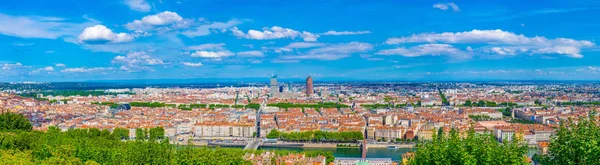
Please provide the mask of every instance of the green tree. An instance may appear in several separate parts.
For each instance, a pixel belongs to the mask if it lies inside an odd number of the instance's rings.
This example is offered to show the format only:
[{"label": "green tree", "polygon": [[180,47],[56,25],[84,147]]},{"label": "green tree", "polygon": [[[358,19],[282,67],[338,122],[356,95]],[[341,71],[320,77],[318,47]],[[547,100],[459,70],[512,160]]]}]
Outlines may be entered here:
[{"label": "green tree", "polygon": [[165,132],[163,127],[154,127],[156,128],[151,128],[149,131],[149,140],[154,141],[158,140],[162,140],[164,137]]},{"label": "green tree", "polygon": [[472,106],[472,101],[470,100],[466,100],[464,104],[463,105],[468,107]]},{"label": "green tree", "polygon": [[514,141],[506,141],[502,143],[497,142],[493,136],[489,134],[475,134],[475,130],[471,129],[467,132],[467,136],[464,138],[460,138],[458,131],[452,129],[449,134],[439,131],[433,135],[433,140],[429,141],[421,141],[418,145],[413,157],[409,158],[409,164],[414,165],[447,164],[468,164],[473,165],[477,164],[496,165],[503,165],[507,164],[518,165],[527,165],[526,158],[527,146],[523,145],[516,137]]},{"label": "green tree", "polygon": [[486,105],[486,102],[483,100],[479,100],[477,104],[478,107],[482,107]]},{"label": "green tree", "polygon": [[135,133],[136,137],[136,140],[146,140],[147,138],[147,134],[146,132],[145,134],[146,130],[141,128],[137,128]]},{"label": "green tree", "polygon": [[583,117],[578,119],[577,124],[570,119],[568,122],[562,123],[556,132],[556,136],[552,138],[549,147],[549,153],[542,158],[542,164],[557,165],[577,165],[581,164],[585,165],[600,164],[600,128],[598,124],[595,111],[592,111],[588,117]]},{"label": "green tree", "polygon": [[5,112],[0,114],[0,131],[23,130],[21,131],[31,131],[33,127],[27,118],[20,114],[18,114],[10,112]]},{"label": "green tree", "polygon": [[273,129],[265,136],[268,138],[272,139],[276,139],[280,138],[281,134],[278,130],[274,129]]},{"label": "green tree", "polygon": [[115,128],[112,133],[112,135],[115,139],[124,140],[128,140],[129,138],[129,129],[123,128]]}]

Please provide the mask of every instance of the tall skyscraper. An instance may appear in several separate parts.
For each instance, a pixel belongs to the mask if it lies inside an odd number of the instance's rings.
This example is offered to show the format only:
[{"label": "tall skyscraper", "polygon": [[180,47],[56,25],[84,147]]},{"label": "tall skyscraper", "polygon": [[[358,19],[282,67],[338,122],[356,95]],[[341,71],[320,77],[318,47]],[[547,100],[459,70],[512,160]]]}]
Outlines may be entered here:
[{"label": "tall skyscraper", "polygon": [[270,79],[270,91],[269,89],[271,97],[276,97],[278,94],[278,87],[279,89],[277,81],[277,75],[273,75]]},{"label": "tall skyscraper", "polygon": [[313,94],[314,93],[313,88],[313,80],[311,76],[308,76],[306,79],[306,95],[309,96]]}]

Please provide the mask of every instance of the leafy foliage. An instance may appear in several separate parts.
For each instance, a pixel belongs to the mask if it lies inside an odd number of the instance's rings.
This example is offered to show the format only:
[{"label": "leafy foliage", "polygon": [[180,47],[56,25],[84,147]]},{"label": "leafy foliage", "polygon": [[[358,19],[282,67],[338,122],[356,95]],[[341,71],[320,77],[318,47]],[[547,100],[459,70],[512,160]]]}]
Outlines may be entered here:
[{"label": "leafy foliage", "polygon": [[442,100],[442,104],[445,105],[449,105],[449,102],[446,97],[444,93],[439,89],[438,90],[439,94]]},{"label": "leafy foliage", "polygon": [[326,103],[308,104],[303,104],[285,103],[279,103],[269,104],[266,106],[270,106],[282,108],[316,108],[314,109],[323,108],[349,108],[349,106],[344,104],[334,103],[328,102],[324,102]]},{"label": "leafy foliage", "polygon": [[588,105],[600,105],[600,101],[596,101],[592,102],[562,102],[561,105],[566,106],[571,106],[575,105],[579,106]]},{"label": "leafy foliage", "polygon": [[310,141],[317,142],[355,142],[363,139],[364,138],[362,133],[357,131],[353,132],[335,132],[315,131],[293,132],[288,133],[280,132],[275,129],[268,133],[266,138],[274,138],[281,139],[287,141],[299,141],[306,142]]},{"label": "leafy foliage", "polygon": [[32,126],[28,119],[25,117],[23,115],[9,112],[5,112],[0,114],[0,131],[20,130],[24,131],[28,131],[32,130]]},{"label": "leafy foliage", "polygon": [[493,136],[489,134],[475,134],[473,129],[469,130],[465,138],[461,138],[456,130],[452,129],[448,135],[441,131],[433,135],[433,140],[429,141],[423,141],[418,145],[414,156],[408,159],[409,164],[414,165],[448,164],[466,164],[473,165],[477,164],[496,165],[519,164],[523,165],[527,164],[526,159],[527,146],[521,144],[519,140],[507,141],[501,143],[497,142]]},{"label": "leafy foliage", "polygon": [[46,132],[41,132],[37,131],[31,132],[21,131],[0,133],[0,156],[1,164],[205,164],[209,165],[226,164],[252,164],[242,158],[246,151],[239,149],[203,148],[174,146],[165,141],[158,142],[148,141],[124,141],[114,138],[119,136],[114,134],[122,134],[114,132],[107,136],[103,134],[104,130],[97,131],[93,129],[72,129],[65,132],[60,132],[58,128],[51,128]]},{"label": "leafy foliage", "polygon": [[496,119],[489,117],[491,116],[485,115],[469,115],[469,119],[470,118],[476,121],[485,121],[494,120]]},{"label": "leafy foliage", "polygon": [[551,141],[549,145],[549,151],[548,155],[544,155],[541,161],[542,164],[557,165],[578,165],[580,164],[585,165],[600,164],[600,128],[597,120],[595,117],[595,112],[592,111],[588,117],[578,119],[577,123],[571,120],[565,123],[561,123],[561,127],[557,130],[556,135]]}]

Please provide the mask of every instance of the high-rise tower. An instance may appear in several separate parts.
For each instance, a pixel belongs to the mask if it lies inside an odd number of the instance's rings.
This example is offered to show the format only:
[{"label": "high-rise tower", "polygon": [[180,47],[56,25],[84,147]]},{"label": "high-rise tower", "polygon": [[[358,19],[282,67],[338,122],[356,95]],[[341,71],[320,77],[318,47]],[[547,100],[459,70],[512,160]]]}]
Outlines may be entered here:
[{"label": "high-rise tower", "polygon": [[273,75],[270,79],[270,91],[269,89],[271,97],[276,97],[278,94],[279,93],[278,90],[277,75]]},{"label": "high-rise tower", "polygon": [[306,79],[306,95],[309,96],[313,94],[314,93],[313,88],[313,80],[311,76],[308,76]]}]

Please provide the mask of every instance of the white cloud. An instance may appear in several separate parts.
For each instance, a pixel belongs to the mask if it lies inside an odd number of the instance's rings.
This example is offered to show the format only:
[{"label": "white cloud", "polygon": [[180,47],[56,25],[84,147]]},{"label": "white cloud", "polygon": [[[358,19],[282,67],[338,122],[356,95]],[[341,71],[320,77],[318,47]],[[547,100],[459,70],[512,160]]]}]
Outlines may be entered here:
[{"label": "white cloud", "polygon": [[25,66],[21,65],[23,64],[18,62],[13,64],[7,63],[3,64],[2,66],[2,70],[10,70],[23,67]]},{"label": "white cloud", "polygon": [[319,35],[304,31],[302,32],[287,28],[283,28],[278,26],[274,26],[270,28],[266,28],[261,31],[257,30],[250,30],[246,33],[240,30],[236,27],[232,28],[233,35],[239,37],[249,39],[259,40],[280,39],[287,38],[294,39],[297,37],[303,38],[304,41],[316,41],[319,37]]},{"label": "white cloud", "polygon": [[311,50],[311,53],[335,53],[344,54],[349,53],[364,52],[372,49],[373,45],[368,43],[358,42],[352,42],[348,43],[338,44],[333,44],[318,48]]},{"label": "white cloud", "polygon": [[0,79],[3,79],[11,77],[21,77],[31,71],[31,66],[26,66],[21,63],[17,62],[15,63],[6,63],[0,64]]},{"label": "white cloud", "polygon": [[149,12],[151,9],[151,7],[149,3],[144,0],[125,0],[124,3],[132,10],[140,12]]},{"label": "white cloud", "polygon": [[134,39],[131,35],[124,33],[114,33],[113,31],[102,25],[95,25],[97,26],[93,26],[85,28],[82,33],[78,36],[78,41],[81,43],[95,44],[112,43],[130,42]]},{"label": "white cloud", "polygon": [[225,45],[224,43],[209,43],[207,44],[203,44],[199,45],[189,46],[185,49],[189,50],[223,50]]},{"label": "white cloud", "polygon": [[52,66],[49,66],[42,68],[44,71],[54,71],[54,68]]},{"label": "white cloud", "polygon": [[[538,36],[534,37],[528,37],[505,31],[499,30],[475,30],[463,32],[426,33],[416,34],[408,37],[390,38],[385,42],[388,44],[415,43],[439,43],[462,44],[487,44],[495,46],[497,50],[502,48],[507,49],[513,49],[526,50],[522,53],[537,54],[561,54],[576,58],[584,57],[580,54],[581,48],[593,47],[595,44],[590,41],[565,38],[547,39],[548,38]],[[505,51],[501,51],[505,53],[510,53]]]},{"label": "white cloud", "polygon": [[589,66],[585,67],[582,68],[576,70],[578,71],[585,72],[597,73],[600,73],[600,67],[598,66]]},{"label": "white cloud", "polygon": [[330,31],[323,33],[320,34],[323,35],[351,35],[368,34],[372,32],[368,31],[343,31],[337,32],[339,31],[334,31],[330,30]]},{"label": "white cloud", "polygon": [[80,31],[86,27],[98,23],[93,21],[89,22],[79,23],[75,23],[67,22],[62,18],[53,17],[31,16],[17,16],[7,15],[0,12],[0,34],[5,35],[18,37],[25,38],[33,38],[56,39],[60,37],[71,36],[76,36]]},{"label": "white cloud", "polygon": [[242,52],[238,52],[237,55],[251,57],[263,57],[264,55],[264,53],[260,51],[244,51]]},{"label": "white cloud", "polygon": [[13,42],[13,44],[11,45],[16,46],[20,46],[18,47],[25,46],[31,46],[35,44],[33,43],[27,43]]},{"label": "white cloud", "polygon": [[420,45],[408,48],[398,48],[381,50],[375,54],[388,55],[399,55],[407,57],[414,57],[430,55],[435,56],[441,55],[462,56],[468,56],[468,54],[456,48],[451,45],[445,44],[423,44],[425,45]]},{"label": "white cloud", "polygon": [[433,8],[437,8],[444,11],[448,10],[450,8],[455,12],[456,12],[460,11],[459,7],[454,3],[450,2],[451,3],[438,3],[433,5]]},{"label": "white cloud", "polygon": [[66,65],[61,63],[57,63],[56,65],[55,63],[55,67],[66,67]]},{"label": "white cloud", "polygon": [[196,51],[192,52],[189,53],[191,57],[195,57],[208,58],[215,60],[220,60],[221,58],[235,55],[234,53],[224,48],[225,44],[223,43],[211,43],[207,44],[203,44],[201,45],[190,46],[185,49],[190,50],[194,50]]},{"label": "white cloud", "polygon": [[167,11],[154,15],[149,15],[144,17],[140,20],[135,20],[132,22],[126,24],[125,27],[130,30],[147,30],[152,29],[156,26],[162,26],[172,24],[178,22],[184,21],[184,19],[176,13],[174,12]]},{"label": "white cloud", "polygon": [[196,63],[186,62],[181,63],[186,66],[193,67],[199,67],[204,65],[201,63]]},{"label": "white cloud", "polygon": [[300,49],[307,48],[324,46],[326,44],[321,43],[311,42],[294,42],[280,48],[276,48],[275,51],[276,52],[289,52],[294,50],[295,49]]},{"label": "white cloud", "polygon": [[262,63],[262,60],[250,60],[249,62],[253,64],[258,64]]},{"label": "white cloud", "polygon": [[499,47],[493,47],[488,51],[499,55],[515,55],[517,52],[517,50],[515,49]]},{"label": "white cloud", "polygon": [[82,67],[78,68],[66,68],[62,70],[61,71],[61,72],[66,73],[84,73],[95,72],[106,71],[113,70],[113,68],[109,67],[108,68],[104,67],[95,67],[91,68]]},{"label": "white cloud", "polygon": [[228,31],[226,30],[242,23],[242,21],[238,20],[231,20],[227,22],[215,22],[207,24],[201,25],[193,29],[182,32],[182,34],[186,36],[191,38],[199,36],[205,36],[210,34],[214,32],[218,32],[222,33]]},{"label": "white cloud", "polygon": [[197,51],[191,54],[192,57],[200,57],[205,58],[218,59],[222,59],[220,58],[231,56],[235,54],[227,50],[219,51],[207,51],[201,50],[203,51]]},{"label": "white cloud", "polygon": [[311,50],[305,53],[301,53],[296,55],[287,55],[279,57],[283,60],[301,60],[305,59],[326,60],[336,60],[347,57],[355,53],[370,51],[373,47],[373,45],[368,43],[354,42],[349,43],[339,44],[333,44],[314,49]]},{"label": "white cloud", "polygon": [[291,43],[284,47],[287,48],[294,49],[305,48],[318,47],[326,45],[322,43],[306,42],[295,42]]},{"label": "white cloud", "polygon": [[113,58],[112,63],[115,64],[120,64],[122,70],[130,71],[147,70],[152,70],[149,66],[159,65],[163,65],[166,63],[162,60],[157,58],[154,58],[149,55],[145,52],[132,52],[130,53],[129,53],[125,56],[117,56]]},{"label": "white cloud", "polygon": [[48,67],[40,68],[30,72],[29,74],[36,74],[44,72],[46,73],[50,73],[54,71],[54,68],[51,66],[46,66]]}]

